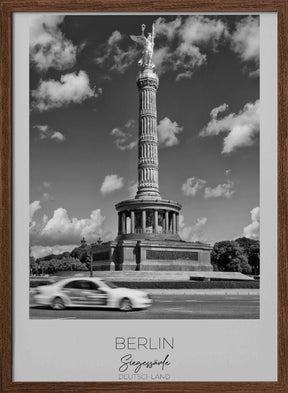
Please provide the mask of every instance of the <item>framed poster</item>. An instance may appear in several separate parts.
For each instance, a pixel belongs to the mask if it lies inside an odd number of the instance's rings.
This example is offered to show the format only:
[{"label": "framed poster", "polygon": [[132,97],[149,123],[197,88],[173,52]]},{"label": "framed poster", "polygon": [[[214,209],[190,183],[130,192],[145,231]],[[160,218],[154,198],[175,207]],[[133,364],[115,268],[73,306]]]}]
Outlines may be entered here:
[{"label": "framed poster", "polygon": [[102,4],[87,2],[57,4],[41,1],[34,6],[24,2],[1,2],[1,33],[1,232],[2,278],[1,293],[2,317],[2,391],[159,391],[214,391],[285,392],[287,388],[286,313],[287,279],[287,193],[285,173],[287,169],[287,3],[281,1],[258,3],[218,2],[144,3],[138,6],[128,1]]}]

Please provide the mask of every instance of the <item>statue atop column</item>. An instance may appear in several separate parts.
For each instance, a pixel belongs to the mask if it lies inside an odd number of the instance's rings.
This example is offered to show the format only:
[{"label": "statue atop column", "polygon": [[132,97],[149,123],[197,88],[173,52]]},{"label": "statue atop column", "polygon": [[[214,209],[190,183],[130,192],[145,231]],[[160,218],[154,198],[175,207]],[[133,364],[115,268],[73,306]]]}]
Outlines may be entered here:
[{"label": "statue atop column", "polygon": [[141,29],[142,27],[142,35],[138,36],[132,35],[130,35],[130,38],[134,41],[141,44],[143,47],[142,53],[142,57],[138,62],[139,66],[143,67],[144,68],[149,68],[153,69],[155,66],[152,61],[153,51],[154,47],[155,29],[154,24],[153,22],[152,28],[152,32],[148,33],[148,37],[145,37],[145,31],[146,25],[142,23]]}]

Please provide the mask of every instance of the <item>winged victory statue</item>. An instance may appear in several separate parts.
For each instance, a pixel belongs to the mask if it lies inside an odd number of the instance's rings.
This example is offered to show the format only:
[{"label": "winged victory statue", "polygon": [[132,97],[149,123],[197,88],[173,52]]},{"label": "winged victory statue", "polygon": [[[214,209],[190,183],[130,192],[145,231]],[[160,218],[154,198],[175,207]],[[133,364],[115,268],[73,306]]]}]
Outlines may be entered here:
[{"label": "winged victory statue", "polygon": [[142,45],[143,48],[142,53],[142,57],[138,62],[138,64],[142,67],[154,68],[155,65],[153,64],[152,60],[154,45],[155,29],[154,24],[153,22],[152,28],[152,32],[148,33],[148,37],[145,37],[145,31],[146,25],[142,23],[141,29],[142,27],[142,35],[138,36],[132,35],[130,35],[130,38],[134,41]]}]

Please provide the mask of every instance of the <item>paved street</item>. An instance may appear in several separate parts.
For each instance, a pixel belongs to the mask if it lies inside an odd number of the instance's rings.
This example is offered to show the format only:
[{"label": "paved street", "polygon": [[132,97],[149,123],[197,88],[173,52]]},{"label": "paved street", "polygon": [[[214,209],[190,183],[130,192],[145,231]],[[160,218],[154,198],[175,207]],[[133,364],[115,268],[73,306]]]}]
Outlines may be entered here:
[{"label": "paved street", "polygon": [[30,309],[30,317],[34,319],[48,319],[52,318],[63,319],[255,319],[259,318],[260,310],[259,294],[175,294],[170,294],[152,294],[153,304],[150,309],[142,311],[136,311],[125,313],[117,310],[91,309],[88,308],[80,309],[75,308],[55,311],[47,308],[32,306]]}]

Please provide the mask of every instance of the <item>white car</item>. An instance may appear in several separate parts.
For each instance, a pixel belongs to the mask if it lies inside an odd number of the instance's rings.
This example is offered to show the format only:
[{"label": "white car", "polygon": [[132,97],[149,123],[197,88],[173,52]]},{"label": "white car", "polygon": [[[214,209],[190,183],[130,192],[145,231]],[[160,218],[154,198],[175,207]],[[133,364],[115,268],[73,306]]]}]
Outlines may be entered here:
[{"label": "white car", "polygon": [[34,302],[38,305],[48,305],[56,310],[60,310],[70,306],[77,307],[94,307],[117,308],[123,311],[129,311],[136,309],[148,308],[152,304],[152,300],[146,292],[127,288],[121,288],[107,281],[97,278],[91,277],[75,277],[73,278],[64,279],[50,285],[40,286],[36,288],[34,295]]}]

